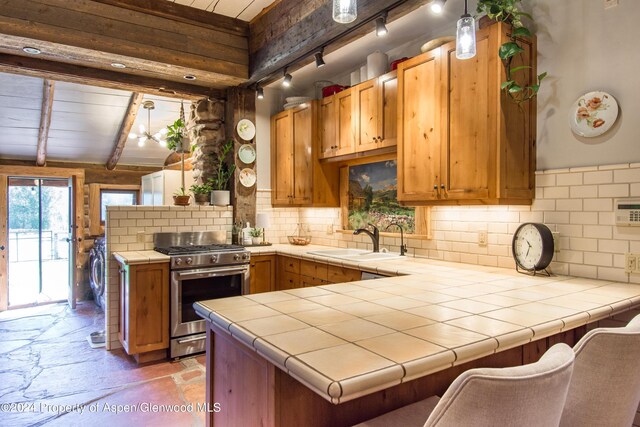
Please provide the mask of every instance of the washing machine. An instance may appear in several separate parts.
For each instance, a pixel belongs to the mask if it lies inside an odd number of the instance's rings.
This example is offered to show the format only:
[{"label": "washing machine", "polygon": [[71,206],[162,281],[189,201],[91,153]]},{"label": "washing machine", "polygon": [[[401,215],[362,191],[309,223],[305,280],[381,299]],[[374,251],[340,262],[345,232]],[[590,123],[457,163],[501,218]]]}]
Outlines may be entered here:
[{"label": "washing machine", "polygon": [[90,251],[90,284],[96,305],[104,310],[105,308],[105,296],[106,274],[105,268],[106,266],[106,245],[104,236],[95,240],[93,248]]}]

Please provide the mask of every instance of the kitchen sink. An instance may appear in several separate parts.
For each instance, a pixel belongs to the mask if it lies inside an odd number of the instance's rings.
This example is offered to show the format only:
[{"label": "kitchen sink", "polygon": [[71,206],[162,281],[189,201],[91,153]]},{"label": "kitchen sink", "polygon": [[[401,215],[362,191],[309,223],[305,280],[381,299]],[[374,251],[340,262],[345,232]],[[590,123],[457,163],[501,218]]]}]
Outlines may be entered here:
[{"label": "kitchen sink", "polygon": [[376,261],[401,258],[399,254],[388,252],[373,252],[365,250],[353,249],[333,249],[329,250],[310,251],[306,254],[328,257],[331,258],[335,258],[352,261]]}]

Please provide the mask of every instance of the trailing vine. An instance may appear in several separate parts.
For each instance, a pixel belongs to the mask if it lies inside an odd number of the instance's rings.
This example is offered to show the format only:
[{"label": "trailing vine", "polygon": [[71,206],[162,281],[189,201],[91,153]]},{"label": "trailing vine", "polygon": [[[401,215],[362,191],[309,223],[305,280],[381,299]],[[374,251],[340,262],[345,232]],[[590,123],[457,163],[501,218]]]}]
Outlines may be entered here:
[{"label": "trailing vine", "polygon": [[537,76],[537,83],[529,86],[523,86],[517,83],[516,79],[517,73],[522,72],[533,67],[527,65],[523,65],[512,67],[513,60],[517,55],[521,55],[524,51],[518,39],[529,38],[533,35],[531,32],[522,22],[523,16],[533,21],[533,18],[528,14],[519,10],[517,5],[521,0],[478,0],[477,13],[485,13],[489,18],[499,22],[507,23],[511,26],[510,39],[509,41],[501,45],[498,52],[504,66],[507,80],[501,83],[501,89],[505,91],[510,97],[515,102],[519,105],[537,96],[542,81],[547,75],[546,71]]}]

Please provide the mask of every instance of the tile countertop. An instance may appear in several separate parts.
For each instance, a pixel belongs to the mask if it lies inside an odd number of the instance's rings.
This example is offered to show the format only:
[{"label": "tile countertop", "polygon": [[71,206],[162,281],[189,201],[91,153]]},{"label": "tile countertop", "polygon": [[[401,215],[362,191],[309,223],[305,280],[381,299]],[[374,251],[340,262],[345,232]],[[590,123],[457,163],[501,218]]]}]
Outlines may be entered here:
[{"label": "tile countertop", "polygon": [[146,251],[136,251],[118,252],[114,252],[113,255],[119,263],[126,265],[134,265],[154,263],[161,263],[170,261],[170,257],[168,256],[152,250]]},{"label": "tile countertop", "polygon": [[411,258],[356,264],[341,260],[305,255],[306,251],[322,249],[316,246],[273,245],[269,247],[248,248],[255,254],[280,254],[399,276],[379,279],[296,289],[205,301],[195,304],[197,312],[332,403],[337,404],[503,350],[599,320],[640,305],[640,286],[636,285],[562,276],[547,277],[522,275],[508,269]]}]

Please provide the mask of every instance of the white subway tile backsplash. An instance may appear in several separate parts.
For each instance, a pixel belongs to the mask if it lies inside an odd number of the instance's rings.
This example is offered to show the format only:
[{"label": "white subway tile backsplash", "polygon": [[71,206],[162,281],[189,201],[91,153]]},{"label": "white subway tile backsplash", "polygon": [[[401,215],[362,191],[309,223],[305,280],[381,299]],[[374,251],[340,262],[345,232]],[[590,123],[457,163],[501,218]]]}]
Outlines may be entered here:
[{"label": "white subway tile backsplash", "polygon": [[583,180],[584,184],[605,184],[613,182],[613,171],[598,171],[596,172],[585,172],[583,175]]},{"label": "white subway tile backsplash", "polygon": [[556,179],[557,185],[562,186],[574,186],[583,184],[583,173],[561,173],[563,174],[558,174]]},{"label": "white subway tile backsplash", "polygon": [[598,197],[598,185],[579,185],[577,186],[572,186],[570,189],[570,198],[594,198]]},{"label": "white subway tile backsplash", "polygon": [[569,197],[569,186],[563,186],[561,187],[545,187],[543,194],[545,199],[565,199]]},{"label": "white subway tile backsplash", "polygon": [[618,170],[614,171],[614,178],[613,183],[640,183],[640,168],[635,168],[633,169],[628,169]]},{"label": "white subway tile backsplash", "polygon": [[620,197],[629,197],[629,184],[610,184],[608,185],[599,185],[598,190],[599,197],[611,197],[615,198]]}]

